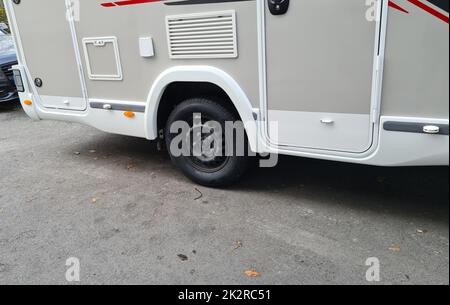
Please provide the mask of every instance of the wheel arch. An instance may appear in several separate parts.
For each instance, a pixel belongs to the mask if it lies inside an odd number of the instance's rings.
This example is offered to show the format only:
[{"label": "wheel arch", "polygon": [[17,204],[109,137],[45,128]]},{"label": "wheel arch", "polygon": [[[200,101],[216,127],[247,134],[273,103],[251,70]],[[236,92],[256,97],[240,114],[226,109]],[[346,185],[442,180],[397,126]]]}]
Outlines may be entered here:
[{"label": "wheel arch", "polygon": [[209,66],[178,66],[166,70],[159,75],[155,81],[149,93],[147,100],[147,105],[145,115],[145,127],[146,137],[151,140],[158,138],[158,113],[164,93],[169,86],[174,83],[181,82],[190,83],[188,82],[207,83],[215,85],[224,91],[235,108],[244,124],[248,138],[250,146],[253,151],[257,151],[257,122],[254,115],[255,112],[248,98],[245,93],[236,81],[228,74],[222,70]]}]

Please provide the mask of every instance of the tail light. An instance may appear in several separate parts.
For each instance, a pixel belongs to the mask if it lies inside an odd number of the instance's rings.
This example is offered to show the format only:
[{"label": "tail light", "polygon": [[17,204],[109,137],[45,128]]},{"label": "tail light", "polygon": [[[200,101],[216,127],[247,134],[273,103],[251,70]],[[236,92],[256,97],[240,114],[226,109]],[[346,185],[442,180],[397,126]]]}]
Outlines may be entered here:
[{"label": "tail light", "polygon": [[13,70],[14,81],[18,92],[24,92],[25,90],[21,74],[22,73],[18,70]]}]

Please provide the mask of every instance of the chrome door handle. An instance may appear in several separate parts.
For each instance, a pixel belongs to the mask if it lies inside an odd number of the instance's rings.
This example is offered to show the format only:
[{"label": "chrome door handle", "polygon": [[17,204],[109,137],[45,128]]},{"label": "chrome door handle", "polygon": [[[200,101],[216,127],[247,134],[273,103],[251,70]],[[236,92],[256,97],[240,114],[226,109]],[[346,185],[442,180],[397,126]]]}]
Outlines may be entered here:
[{"label": "chrome door handle", "polygon": [[323,119],[322,118],[321,123],[329,125],[334,124],[334,120],[330,119]]},{"label": "chrome door handle", "polygon": [[441,127],[432,125],[428,125],[423,127],[423,132],[427,134],[436,134],[440,133],[440,128]]}]

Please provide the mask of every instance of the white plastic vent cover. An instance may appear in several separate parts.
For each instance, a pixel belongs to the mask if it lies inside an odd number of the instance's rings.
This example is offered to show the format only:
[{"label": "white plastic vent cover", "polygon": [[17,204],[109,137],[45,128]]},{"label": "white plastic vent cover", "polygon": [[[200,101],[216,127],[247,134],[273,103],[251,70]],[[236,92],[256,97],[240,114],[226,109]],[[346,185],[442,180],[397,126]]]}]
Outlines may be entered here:
[{"label": "white plastic vent cover", "polygon": [[236,15],[235,11],[225,11],[221,12],[214,12],[184,15],[166,16],[166,22],[170,57],[174,59],[201,58],[235,58],[238,56],[237,47],[236,24]]}]

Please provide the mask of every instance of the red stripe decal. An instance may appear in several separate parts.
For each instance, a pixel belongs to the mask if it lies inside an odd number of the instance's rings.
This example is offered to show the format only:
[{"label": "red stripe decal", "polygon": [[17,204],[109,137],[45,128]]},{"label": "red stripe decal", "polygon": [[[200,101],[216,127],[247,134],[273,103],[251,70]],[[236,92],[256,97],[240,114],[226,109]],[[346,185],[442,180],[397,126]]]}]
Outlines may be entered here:
[{"label": "red stripe decal", "polygon": [[404,13],[409,14],[409,12],[397,4],[392,1],[389,1],[389,6],[400,11]]},{"label": "red stripe decal", "polygon": [[[440,19],[448,24],[449,22],[449,17],[433,8],[423,3],[418,0],[407,0],[412,4],[420,8],[436,17]],[[124,1],[108,2],[100,4],[104,7],[109,7],[122,6],[138,4],[157,2],[164,1],[162,0],[122,0]],[[409,12],[391,0],[388,2],[389,6],[402,12],[408,14]]]},{"label": "red stripe decal", "polygon": [[147,3],[155,2],[159,2],[163,0],[123,0],[125,1],[109,2],[100,4],[104,7],[109,7],[122,6]]},{"label": "red stripe decal", "polygon": [[413,3],[411,4],[415,5],[429,13],[440,19],[448,24],[449,22],[449,17],[440,12],[433,8],[417,0],[408,0],[408,2]]}]

